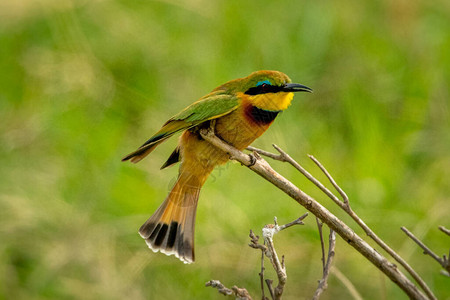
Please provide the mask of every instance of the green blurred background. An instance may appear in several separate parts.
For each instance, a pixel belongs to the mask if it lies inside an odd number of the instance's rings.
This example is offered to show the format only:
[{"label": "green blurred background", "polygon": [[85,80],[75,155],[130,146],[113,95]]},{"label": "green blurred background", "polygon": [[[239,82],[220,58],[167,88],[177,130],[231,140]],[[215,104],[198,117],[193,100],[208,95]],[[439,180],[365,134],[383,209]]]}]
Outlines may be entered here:
[{"label": "green blurred background", "polygon": [[[175,138],[161,145],[149,158],[137,165],[119,162],[122,157],[145,141],[172,115],[222,83],[263,68],[284,71],[295,81],[314,88],[314,94],[297,94],[292,105],[254,145],[269,150],[275,142],[325,183],[326,179],[305,155],[314,154],[328,169],[349,195],[354,210],[419,272],[440,299],[450,299],[449,279],[439,275],[440,267],[400,232],[400,226],[406,226],[440,255],[448,252],[450,239],[437,230],[438,225],[450,226],[450,100],[450,2],[446,0],[386,1],[211,1],[203,0],[123,1],[22,0],[0,1],[0,299],[223,299],[215,290],[203,286],[209,279],[218,279],[228,286],[244,286],[258,299],[260,253],[247,246],[249,228],[258,231],[275,216],[284,224],[303,214],[305,209],[250,171],[233,162],[215,171],[202,190],[196,224],[196,264],[184,265],[174,258],[151,252],[136,231],[162,202],[177,173],[177,168],[158,170],[176,144]],[[320,245],[314,217],[309,216],[302,227],[294,227],[276,236],[277,251],[286,256],[288,279],[284,299],[309,299],[321,276]],[[338,238],[335,265],[366,299],[407,299],[403,292],[343,241]],[[288,165],[273,161],[272,166],[364,235],[333,203]],[[343,283],[333,273],[322,299],[345,299],[351,296]],[[275,280],[275,273],[268,268],[267,275]]]}]

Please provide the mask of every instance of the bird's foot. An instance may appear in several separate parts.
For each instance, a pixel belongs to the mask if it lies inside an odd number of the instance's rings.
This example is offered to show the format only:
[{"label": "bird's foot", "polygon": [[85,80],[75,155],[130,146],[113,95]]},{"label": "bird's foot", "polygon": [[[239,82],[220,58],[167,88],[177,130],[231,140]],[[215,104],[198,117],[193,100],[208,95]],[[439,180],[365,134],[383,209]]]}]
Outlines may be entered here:
[{"label": "bird's foot", "polygon": [[253,153],[249,154],[250,162],[250,164],[246,166],[249,167],[251,167],[255,165],[257,161],[261,158],[259,154],[258,153],[254,151]]}]

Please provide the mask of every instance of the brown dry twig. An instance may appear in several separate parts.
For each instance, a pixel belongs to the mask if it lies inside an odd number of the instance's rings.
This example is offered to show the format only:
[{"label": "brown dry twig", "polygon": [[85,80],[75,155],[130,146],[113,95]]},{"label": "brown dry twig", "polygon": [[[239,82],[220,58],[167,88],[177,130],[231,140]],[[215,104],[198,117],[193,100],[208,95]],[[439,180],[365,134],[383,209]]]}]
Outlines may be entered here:
[{"label": "brown dry twig", "polygon": [[237,298],[235,299],[244,300],[252,300],[252,299],[248,292],[245,288],[239,288],[236,286],[234,286],[230,289],[224,286],[220,281],[216,280],[209,280],[205,285],[206,287],[210,286],[217,289],[219,293],[224,294],[222,295],[234,296]]},{"label": "brown dry twig", "polygon": [[450,230],[448,229],[443,226],[439,226],[438,228],[443,232],[449,236],[450,236]]},{"label": "brown dry twig", "polygon": [[360,237],[347,225],[339,219],[314,199],[305,193],[292,183],[274,170],[264,159],[256,155],[249,155],[242,152],[231,146],[216,136],[211,128],[207,129],[201,129],[200,133],[203,138],[210,143],[228,154],[234,160],[238,161],[259,175],[273,184],[311,212],[330,228],[338,234],[354,248],[387,276],[411,298],[415,299],[419,299],[436,298],[434,297],[426,297],[395,265],[391,263],[383,256]]},{"label": "brown dry twig", "polygon": [[[274,224],[269,224],[263,227],[263,232],[264,244],[259,244],[259,236],[255,235],[251,229],[249,234],[250,240],[249,246],[255,249],[260,249],[262,254],[261,263],[261,270],[259,274],[261,283],[262,297],[263,300],[268,300],[264,292],[264,282],[266,282],[269,291],[272,299],[277,300],[281,299],[281,298],[287,278],[285,264],[283,255],[281,262],[280,261],[274,247],[273,238],[274,235],[279,232],[294,225],[303,225],[302,220],[308,216],[308,213],[306,213],[292,222],[279,226],[277,223],[277,217],[274,218]],[[237,299],[248,300],[252,299],[248,292],[245,288],[239,288],[234,285],[231,289],[226,287],[218,280],[209,280],[205,286],[210,286],[217,289],[219,293],[224,295],[235,296]],[[264,280],[264,256],[268,257],[278,276],[278,284],[274,289],[272,285],[273,281],[269,279]]]},{"label": "brown dry twig", "polygon": [[[274,224],[269,224],[264,226],[263,230],[264,245],[259,244],[259,236],[256,236],[251,230],[250,233],[251,242],[249,246],[256,249],[260,249],[264,255],[268,258],[277,274],[278,280],[278,284],[274,289],[272,285],[273,281],[268,279],[265,280],[268,288],[271,295],[272,299],[280,299],[283,293],[287,278],[284,256],[280,260],[274,246],[273,236],[279,232],[294,225],[304,225],[302,221],[309,215],[306,213],[294,221],[293,221],[284,225],[278,225],[277,218],[274,218]],[[264,272],[263,258],[261,264],[262,264],[260,276],[263,299],[265,299],[263,283],[264,279],[263,270]]]},{"label": "brown dry twig", "polygon": [[[450,251],[448,257],[444,254],[442,258],[436,254],[405,227],[401,227],[401,230],[409,237],[418,245],[424,250],[424,254],[430,256],[440,264],[440,265],[446,270],[440,273],[444,275],[450,277]],[[441,228],[442,226],[438,227],[442,230]],[[445,231],[442,232],[446,233]]]},{"label": "brown dry twig", "polygon": [[338,204],[347,214],[351,216],[354,221],[362,228],[369,237],[373,240],[401,265],[405,268],[405,269],[414,279],[424,291],[430,299],[437,299],[431,290],[420,276],[404,259],[385,243],[382,239],[377,236],[373,230],[371,230],[369,226],[351,209],[348,197],[345,193],[339,186],[323,165],[314,157],[312,155],[308,155],[322,171],[326,176],[330,182],[333,186],[343,198],[342,205]]},{"label": "brown dry twig", "polygon": [[436,298],[431,290],[417,272],[399,255],[380,238],[375,233],[350,207],[349,199],[345,192],[340,187],[326,169],[316,158],[311,155],[308,155],[310,159],[314,162],[325,175],[333,186],[342,197],[342,201],[337,197],[319,181],[307,171],[283,150],[273,143],[273,147],[280,153],[278,154],[271,153],[254,147],[248,147],[247,149],[276,160],[289,163],[314,184],[342,209],[364,230],[366,234],[382,248],[401,265],[405,268],[405,270],[409,273],[425,292],[430,299],[436,299]]},{"label": "brown dry twig", "polygon": [[280,262],[280,260],[274,246],[273,237],[279,231],[276,225],[268,224],[263,229],[263,233],[264,241],[268,248],[265,254],[268,258],[277,274],[278,282],[277,286],[273,289],[273,299],[276,300],[281,299],[287,279],[284,255],[282,257]]},{"label": "brown dry twig", "polygon": [[323,233],[322,229],[323,225],[323,221],[322,223],[317,217],[316,219],[316,223],[317,223],[320,240],[321,244],[322,258],[321,257],[322,265],[322,271],[326,270],[325,269],[326,260],[325,259],[325,249],[323,237]]},{"label": "brown dry twig", "polygon": [[[264,264],[264,260],[265,252],[267,251],[267,247],[264,245],[259,244],[259,236],[255,235],[251,229],[250,232],[249,237],[251,238],[251,242],[249,246],[255,249],[260,249],[261,251],[261,270],[259,274],[260,278],[260,285],[262,293],[262,299],[265,300],[269,298],[265,297],[264,286],[264,271],[265,269]],[[269,285],[269,291],[271,291]]]},{"label": "brown dry twig", "polygon": [[322,227],[323,223],[316,218],[320,237],[321,243],[322,253],[323,273],[323,277],[319,281],[318,286],[312,299],[315,300],[319,299],[321,295],[327,288],[327,284],[333,259],[335,255],[335,251],[336,239],[334,231],[330,228],[328,252],[326,259],[325,257],[325,249],[323,240]]}]

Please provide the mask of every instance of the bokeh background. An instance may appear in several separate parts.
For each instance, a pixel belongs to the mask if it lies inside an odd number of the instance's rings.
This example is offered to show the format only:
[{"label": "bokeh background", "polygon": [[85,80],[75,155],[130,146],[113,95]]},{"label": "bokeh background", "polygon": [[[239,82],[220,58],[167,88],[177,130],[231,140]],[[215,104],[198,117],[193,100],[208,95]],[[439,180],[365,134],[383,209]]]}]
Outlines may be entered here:
[{"label": "bokeh background", "polygon": [[[184,265],[174,258],[151,252],[136,231],[161,203],[178,173],[176,166],[160,172],[159,168],[176,145],[175,138],[161,145],[152,155],[138,165],[120,162],[121,158],[145,141],[172,115],[222,83],[263,68],[284,71],[295,81],[314,88],[314,94],[297,94],[292,105],[254,145],[269,150],[275,142],[321,180],[327,181],[307,157],[310,153],[319,158],[349,195],[353,209],[418,271],[440,299],[450,299],[449,279],[439,274],[440,268],[401,232],[400,226],[406,226],[440,255],[448,252],[450,240],[436,228],[440,225],[450,227],[450,86],[450,2],[445,0],[344,1],[224,1],[25,0],[0,1],[0,299],[223,299],[214,289],[203,287],[206,281],[219,278],[225,285],[246,287],[257,299],[259,295],[260,252],[247,246],[249,228],[257,232],[275,216],[284,224],[303,214],[305,209],[250,171],[233,162],[215,171],[202,190],[196,224],[196,264]],[[288,279],[284,299],[309,299],[321,276],[320,245],[314,217],[309,216],[302,227],[294,227],[276,236],[277,251],[286,256]],[[407,299],[399,289],[341,239],[337,240],[335,266],[365,299]],[[353,227],[359,234],[364,235],[336,206],[290,166],[273,161],[275,168]],[[351,299],[345,284],[333,272],[323,299]],[[275,279],[274,271],[267,268],[267,277]]]}]

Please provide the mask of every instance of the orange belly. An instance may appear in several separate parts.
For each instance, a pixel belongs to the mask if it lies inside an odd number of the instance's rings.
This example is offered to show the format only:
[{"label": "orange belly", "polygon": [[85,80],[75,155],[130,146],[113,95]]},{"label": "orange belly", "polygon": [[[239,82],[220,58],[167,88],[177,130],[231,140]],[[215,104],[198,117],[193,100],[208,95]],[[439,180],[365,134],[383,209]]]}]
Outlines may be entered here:
[{"label": "orange belly", "polygon": [[[180,172],[188,172],[195,176],[203,179],[202,184],[215,166],[226,163],[229,159],[229,155],[209,143],[201,138],[198,132],[185,131],[180,139],[181,161]],[[223,140],[240,150],[244,149],[248,146],[268,129],[272,122],[268,123],[259,123],[255,122],[246,115],[247,106],[242,106],[229,114],[215,120],[215,134]]]},{"label": "orange belly", "polygon": [[249,106],[242,106],[242,107],[231,113],[216,120],[215,134],[228,143],[240,150],[244,149],[252,143],[257,138],[263,134],[273,122],[267,123],[255,122],[249,114]]}]

